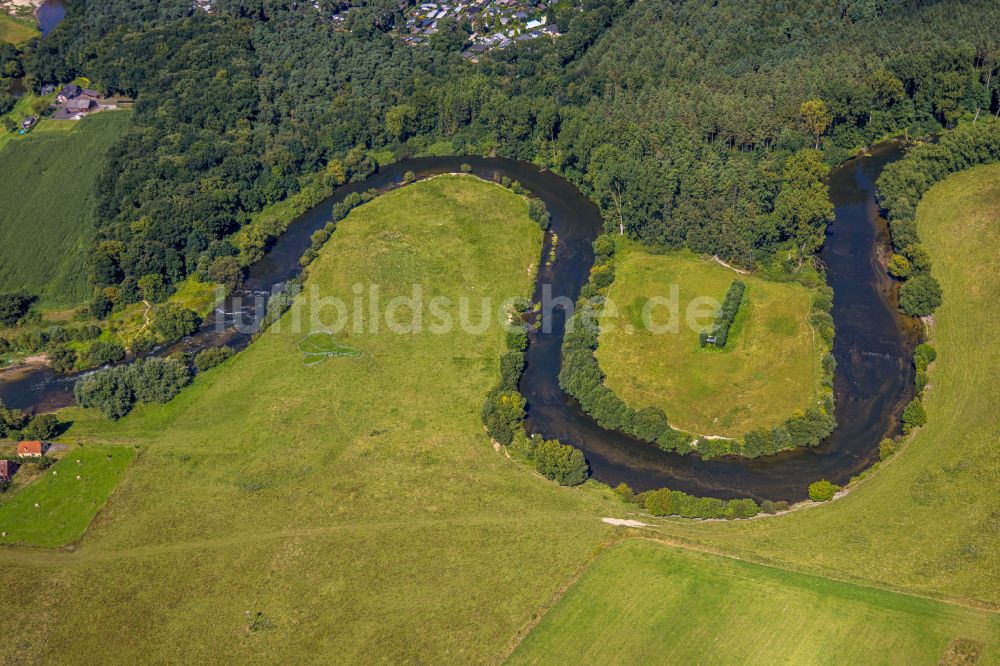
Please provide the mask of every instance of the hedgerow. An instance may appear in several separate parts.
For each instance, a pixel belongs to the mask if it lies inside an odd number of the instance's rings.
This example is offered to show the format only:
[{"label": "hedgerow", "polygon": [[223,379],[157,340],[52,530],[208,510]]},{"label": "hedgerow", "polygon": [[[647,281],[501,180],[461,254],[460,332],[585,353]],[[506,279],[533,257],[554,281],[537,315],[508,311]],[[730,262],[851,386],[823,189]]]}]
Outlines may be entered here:
[{"label": "hedgerow", "polygon": [[703,331],[700,336],[700,342],[702,347],[712,344],[721,349],[725,347],[728,339],[729,332],[743,299],[746,287],[745,283],[740,280],[734,280],[727,291],[722,306],[711,331]]},{"label": "hedgerow", "polygon": [[635,494],[627,484],[622,483],[613,490],[623,500],[637,505],[654,516],[667,516],[674,515],[687,518],[706,519],[737,519],[755,517],[761,510],[761,505],[748,498],[725,500],[714,498],[692,496],[680,491],[663,488]]}]

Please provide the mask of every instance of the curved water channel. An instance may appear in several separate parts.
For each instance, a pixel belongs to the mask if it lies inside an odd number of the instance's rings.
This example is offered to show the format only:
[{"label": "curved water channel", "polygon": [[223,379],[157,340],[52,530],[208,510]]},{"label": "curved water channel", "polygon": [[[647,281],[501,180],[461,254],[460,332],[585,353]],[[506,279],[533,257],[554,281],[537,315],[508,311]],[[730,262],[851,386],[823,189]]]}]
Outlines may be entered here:
[{"label": "curved water channel", "polygon": [[48,35],[64,18],[66,10],[65,4],[63,0],[46,0],[35,10],[35,15],[39,29],[43,37]]},{"label": "curved water channel", "polygon": [[[833,312],[837,333],[833,351],[838,363],[834,381],[838,428],[818,447],[753,460],[727,458],[705,461],[694,455],[683,456],[665,451],[621,433],[602,429],[557,384],[566,313],[557,307],[549,319],[551,331],[533,333],[520,389],[528,401],[527,431],[576,445],[584,452],[597,479],[615,485],[624,481],[637,490],[666,487],[704,496],[795,500],[804,498],[808,484],[823,477],[839,484],[877,460],[877,442],[897,428],[899,412],[913,394],[913,372],[910,361],[919,331],[912,321],[898,316],[891,279],[886,276],[878,256],[888,247],[887,233],[874,199],[874,181],[884,165],[901,155],[894,143],[875,147],[871,156],[852,159],[832,172],[830,184],[837,219],[830,227],[822,258],[835,293]],[[243,290],[228,298],[197,334],[155,354],[165,354],[179,349],[194,351],[224,343],[242,350],[252,337],[233,328],[236,317],[252,322],[260,317],[268,295],[301,272],[298,259],[311,244],[310,235],[330,220],[333,206],[351,192],[399,187],[407,170],[421,177],[459,171],[461,164],[470,164],[475,175],[491,180],[504,176],[518,181],[547,204],[559,240],[557,262],[539,271],[535,296],[538,300],[548,284],[553,297],[566,296],[574,303],[593,263],[592,240],[601,232],[601,216],[595,205],[565,179],[526,163],[503,159],[468,157],[432,157],[407,160],[385,167],[365,181],[341,186],[333,196],[295,220],[260,262],[250,268]],[[57,375],[47,368],[27,368],[0,374],[0,399],[9,406],[47,412],[73,403],[72,386],[76,378]]]}]

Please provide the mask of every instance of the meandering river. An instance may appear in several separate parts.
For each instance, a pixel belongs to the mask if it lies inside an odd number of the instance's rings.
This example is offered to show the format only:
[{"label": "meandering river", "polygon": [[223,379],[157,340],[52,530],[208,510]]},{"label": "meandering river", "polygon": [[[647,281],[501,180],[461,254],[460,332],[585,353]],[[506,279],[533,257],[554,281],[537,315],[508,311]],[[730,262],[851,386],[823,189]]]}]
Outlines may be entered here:
[{"label": "meandering river", "polygon": [[37,9],[35,14],[39,29],[43,37],[47,35],[64,19],[66,8],[63,0],[45,0]]},{"label": "meandering river", "polygon": [[[753,460],[726,458],[708,461],[663,451],[621,433],[604,430],[557,384],[566,314],[557,308],[551,318],[551,332],[533,332],[520,388],[528,402],[527,430],[575,445],[584,452],[597,479],[615,485],[624,481],[637,490],[666,487],[704,496],[796,500],[805,497],[808,484],[822,477],[841,484],[876,461],[879,440],[896,430],[900,411],[913,394],[913,371],[910,360],[919,332],[914,324],[897,313],[892,282],[883,269],[879,256],[888,246],[887,232],[874,198],[874,182],[884,165],[900,156],[900,148],[890,143],[875,147],[871,156],[851,159],[831,173],[830,186],[837,220],[830,226],[822,258],[835,293],[833,315],[838,330],[833,351],[836,358],[835,391],[838,427],[819,447]],[[226,344],[242,350],[251,338],[231,327],[236,315],[247,321],[256,317],[252,296],[264,298],[277,286],[300,274],[298,259],[311,244],[310,235],[330,221],[333,206],[351,192],[397,187],[408,170],[420,177],[459,171],[461,164],[470,164],[475,175],[490,179],[505,176],[518,181],[547,204],[559,242],[557,262],[539,271],[535,296],[539,299],[543,285],[551,285],[553,297],[565,296],[575,301],[593,265],[592,240],[601,232],[601,216],[594,204],[565,179],[526,163],[511,160],[470,157],[412,158],[384,168],[363,182],[345,185],[327,200],[295,220],[262,259],[249,270],[243,290],[227,300],[195,335],[156,354],[164,354],[180,348],[190,351]],[[9,371],[0,376],[0,397],[7,406],[46,411],[72,404],[72,386],[76,377],[59,376],[46,367]]]}]

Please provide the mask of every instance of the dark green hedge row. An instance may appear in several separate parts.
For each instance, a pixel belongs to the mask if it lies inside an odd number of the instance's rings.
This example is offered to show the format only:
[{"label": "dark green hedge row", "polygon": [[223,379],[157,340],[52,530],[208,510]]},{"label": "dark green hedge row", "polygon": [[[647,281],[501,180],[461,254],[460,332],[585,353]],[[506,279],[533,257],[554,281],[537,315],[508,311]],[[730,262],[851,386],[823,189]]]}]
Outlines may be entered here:
[{"label": "dark green hedge row", "polygon": [[[729,286],[721,309],[711,332],[702,332],[700,338],[701,346],[705,347],[709,344],[713,344],[720,349],[725,347],[728,339],[729,332],[739,308],[742,302],[746,287],[745,283],[737,279]],[[709,338],[713,338],[713,342],[709,343]]]},{"label": "dark green hedge row", "polygon": [[937,357],[936,350],[931,345],[924,343],[917,347],[914,354],[913,361],[916,371],[915,378],[916,396],[903,410],[901,419],[904,434],[908,434],[918,427],[924,426],[927,422],[927,415],[922,403],[923,393],[929,381],[928,374],[929,365],[935,361]]},{"label": "dark green hedge row", "polygon": [[915,351],[913,360],[916,372],[915,375],[915,384],[917,396],[922,398],[923,392],[929,381],[928,370],[929,365],[935,361],[937,356],[936,349],[929,344],[925,343],[918,345]]},{"label": "dark green hedge row", "polygon": [[929,188],[949,175],[976,165],[1000,161],[1000,121],[987,117],[976,123],[962,125],[943,135],[937,143],[929,143],[915,147],[902,159],[885,167],[877,182],[879,201],[889,220],[891,237],[895,253],[889,265],[890,274],[905,281],[900,292],[900,311],[911,316],[923,316],[931,314],[941,304],[942,296],[939,284],[931,275],[931,263],[927,252],[921,244],[916,227],[916,211],[918,203]]}]

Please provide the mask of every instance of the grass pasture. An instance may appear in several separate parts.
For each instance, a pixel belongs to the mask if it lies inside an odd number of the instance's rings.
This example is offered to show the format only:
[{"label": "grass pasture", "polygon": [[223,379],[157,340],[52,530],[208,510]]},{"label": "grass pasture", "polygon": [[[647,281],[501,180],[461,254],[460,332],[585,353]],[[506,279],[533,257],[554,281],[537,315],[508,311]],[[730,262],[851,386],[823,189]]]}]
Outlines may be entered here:
[{"label": "grass pasture", "polygon": [[124,475],[136,452],[131,447],[109,446],[85,446],[67,451],[63,457],[30,484],[8,496],[0,495],[0,530],[6,534],[0,537],[0,544],[26,543],[42,546],[60,546],[74,541],[80,537]]},{"label": "grass pasture", "polygon": [[765,520],[697,525],[673,522],[662,528],[673,537],[704,544],[747,558],[758,558],[813,572],[879,582],[897,588],[985,602],[1000,607],[1000,451],[999,385],[994,377],[1000,365],[1000,348],[989,333],[1000,329],[1000,312],[995,306],[995,286],[1000,279],[996,253],[1000,243],[1000,164],[979,167],[951,176],[928,191],[919,206],[917,221],[922,242],[932,256],[934,273],[942,286],[944,302],[934,315],[932,341],[938,352],[924,401],[929,420],[881,470],[842,499],[828,505]]},{"label": "grass pasture", "polygon": [[40,34],[33,20],[29,17],[20,17],[12,16],[4,11],[0,10],[0,42],[6,42],[14,44],[20,44]]},{"label": "grass pasture", "polygon": [[[741,276],[727,268],[687,253],[651,254],[636,247],[619,252],[614,282],[607,293],[616,306],[617,317],[602,317],[600,342],[596,356],[606,376],[605,383],[633,408],[659,407],[665,411],[673,426],[692,433],[741,438],[749,430],[777,426],[796,412],[815,405],[820,378],[819,351],[809,320],[812,292],[799,284],[770,281],[754,275]],[[687,307],[703,296],[721,302],[733,280],[740,277],[748,286],[725,349],[700,348],[698,331],[686,324]],[[676,330],[661,334],[649,332],[642,322],[642,311],[651,297],[669,297],[673,284],[679,288],[679,324]],[[652,310],[654,324],[665,325],[668,315],[665,306]],[[712,316],[697,320],[702,325],[712,323]]]},{"label": "grass pasture", "polygon": [[94,115],[81,121],[44,121],[30,134],[11,141],[0,150],[0,200],[5,203],[0,209],[0,235],[5,241],[0,247],[0,283],[6,291],[23,290],[38,297],[43,308],[74,305],[90,296],[84,269],[84,244],[91,232],[91,211],[94,205],[92,189],[105,150],[118,136],[130,117],[126,112],[108,112]]},{"label": "grass pasture", "polygon": [[[115,424],[78,409],[63,414],[74,423],[66,439],[140,446],[141,453],[74,552],[0,547],[0,650],[12,663],[67,662],[81,655],[98,662],[496,662],[613,533],[598,517],[623,516],[628,509],[602,487],[560,488],[493,450],[478,420],[483,395],[496,380],[503,331],[398,334],[364,327],[338,332],[335,341],[362,353],[306,367],[294,310],[249,349],[195,379],[170,405],[144,406]],[[979,651],[979,664],[1000,663],[998,616],[970,606],[1000,606],[1000,513],[996,370],[1000,351],[980,336],[1000,326],[990,287],[1000,278],[994,255],[1000,240],[1000,164],[954,175],[928,192],[919,209],[919,225],[946,297],[933,322],[938,355],[925,401],[930,419],[878,473],[835,502],[765,519],[716,523],[642,518],[657,525],[644,531],[690,546],[684,550],[645,541],[625,541],[602,552],[513,652],[513,663],[937,663],[942,656]],[[351,304],[355,285],[380,284],[383,303],[422,284],[424,297],[490,296],[495,301],[531,291],[529,265],[539,260],[540,234],[520,197],[472,178],[442,177],[403,188],[351,211],[313,264],[299,304],[308,323],[310,287]],[[24,623],[24,616],[45,617],[45,623]]]},{"label": "grass pasture", "polygon": [[630,540],[606,549],[524,640],[509,662],[513,664],[582,663],[756,664],[935,664],[954,639],[971,639],[987,664],[999,659],[1000,616],[936,601],[892,593],[645,541]]},{"label": "grass pasture", "polygon": [[[385,326],[337,332],[337,341],[363,354],[304,366],[298,343],[309,333],[294,326],[295,309],[245,351],[200,376],[168,405],[145,405],[115,424],[78,408],[63,415],[74,423],[65,439],[141,445],[141,453],[74,553],[8,548],[0,551],[0,648],[13,661],[64,662],[80,655],[101,663],[222,661],[239,662],[373,662],[478,663],[496,660],[530,619],[611,532],[598,518],[623,513],[624,507],[603,487],[564,489],[494,450],[479,421],[483,397],[497,379],[506,336],[497,319],[482,335],[464,331],[395,334]],[[421,284],[425,300],[435,296],[502,299],[531,293],[533,277],[525,268],[540,259],[541,231],[527,216],[527,202],[507,190],[469,177],[440,177],[401,188],[349,213],[312,265],[299,302],[303,322],[310,322],[310,291],[353,302],[355,284],[379,284],[383,304]],[[24,624],[24,615],[44,614],[45,623]]]}]

